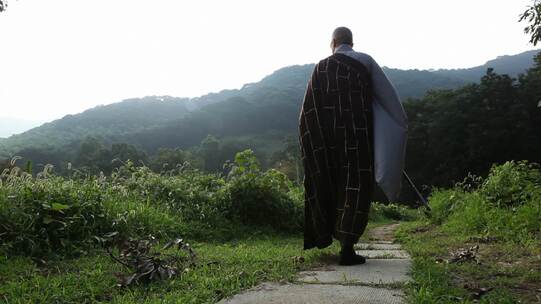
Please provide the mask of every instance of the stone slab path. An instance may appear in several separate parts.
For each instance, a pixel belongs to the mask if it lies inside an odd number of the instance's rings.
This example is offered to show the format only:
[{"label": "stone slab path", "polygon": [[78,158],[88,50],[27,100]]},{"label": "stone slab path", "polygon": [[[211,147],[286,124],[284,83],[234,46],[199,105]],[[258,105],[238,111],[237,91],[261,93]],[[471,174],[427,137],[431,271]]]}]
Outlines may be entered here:
[{"label": "stone slab path", "polygon": [[316,304],[331,303],[357,304],[364,303],[387,304],[403,303],[404,293],[398,288],[410,278],[408,274],[411,264],[411,260],[407,252],[401,249],[400,244],[394,243],[394,232],[399,224],[392,224],[374,228],[369,233],[369,242],[355,244],[357,253],[368,258],[366,264],[355,266],[340,266],[334,261],[324,266],[308,271],[300,272],[294,282],[285,284],[275,283],[264,283],[233,297],[219,302],[225,304],[297,304],[312,303]]}]

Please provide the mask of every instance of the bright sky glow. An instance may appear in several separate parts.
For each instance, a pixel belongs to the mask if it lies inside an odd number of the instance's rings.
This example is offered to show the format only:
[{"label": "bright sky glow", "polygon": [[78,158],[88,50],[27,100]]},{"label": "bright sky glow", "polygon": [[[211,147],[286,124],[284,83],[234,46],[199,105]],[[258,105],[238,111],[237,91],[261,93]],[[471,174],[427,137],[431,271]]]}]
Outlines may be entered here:
[{"label": "bright sky glow", "polygon": [[8,10],[0,14],[0,117],[14,117],[35,120],[51,120],[101,104],[116,102],[126,98],[150,95],[165,95],[192,97],[225,89],[238,88],[246,83],[254,82],[284,66],[315,62],[330,54],[330,34],[335,27],[343,25],[350,27],[354,34],[355,49],[369,53],[382,65],[403,69],[454,68],[477,66],[500,55],[519,53],[533,48],[522,31],[524,25],[518,23],[518,15],[532,2],[528,0],[475,0],[347,1],[215,0],[180,1],[168,0],[141,1],[137,0],[9,0]]}]

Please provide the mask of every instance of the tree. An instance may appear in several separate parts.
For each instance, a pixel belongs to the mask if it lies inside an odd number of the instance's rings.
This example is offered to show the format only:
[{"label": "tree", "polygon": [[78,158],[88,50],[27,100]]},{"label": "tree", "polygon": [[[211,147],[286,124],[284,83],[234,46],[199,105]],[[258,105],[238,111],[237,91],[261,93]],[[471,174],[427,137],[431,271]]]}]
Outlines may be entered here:
[{"label": "tree", "polygon": [[144,165],[148,163],[148,156],[143,152],[138,150],[132,145],[121,143],[112,144],[111,149],[109,149],[102,144],[97,138],[89,136],[82,141],[75,159],[75,165],[80,168],[85,168],[88,173],[95,174],[99,173],[100,171],[106,174],[110,174],[114,168],[117,168],[130,159],[135,165]]},{"label": "tree", "polygon": [[541,124],[541,109],[537,106],[541,98],[541,54],[535,58],[536,64],[517,80],[505,75],[498,75],[490,68],[478,84],[471,84],[459,89],[434,91],[419,100],[410,100],[404,104],[410,121],[410,126],[408,139],[407,168],[413,178],[421,184],[429,184],[439,186],[447,186],[462,179],[469,172],[479,175],[485,175],[493,163],[502,163],[509,160],[525,160],[541,163],[541,134],[538,129]]},{"label": "tree", "polygon": [[117,160],[121,161],[113,165],[115,168],[120,166],[122,162],[129,160],[133,161],[137,165],[148,165],[148,158],[145,152],[139,151],[132,145],[124,143],[112,144],[110,155],[113,159],[110,161]]},{"label": "tree", "polygon": [[219,145],[220,143],[218,139],[212,135],[209,134],[206,138],[202,140],[200,146],[199,150],[201,155],[204,160],[204,166],[205,170],[210,171],[217,171],[221,169],[221,165],[223,164],[219,158],[218,153],[219,155]]},{"label": "tree", "polygon": [[97,138],[88,136],[81,144],[75,160],[76,164],[80,166],[86,166],[91,164],[105,149],[105,148]]},{"label": "tree", "polygon": [[184,166],[187,162],[191,168],[202,168],[203,159],[194,155],[189,151],[185,151],[179,148],[160,148],[157,153],[152,162],[152,169],[157,172],[174,169],[178,166]]},{"label": "tree", "polygon": [[525,12],[520,16],[519,22],[526,22],[529,24],[524,28],[524,32],[530,36],[530,42],[535,46],[541,39],[541,0],[534,0],[533,5],[529,6]]},{"label": "tree", "polygon": [[301,177],[303,174],[302,164],[300,155],[300,151],[298,143],[298,138],[295,136],[286,136],[283,140],[283,146],[281,150],[274,152],[269,161],[271,166],[277,169],[286,175],[289,179],[294,180],[297,184],[301,184]]}]

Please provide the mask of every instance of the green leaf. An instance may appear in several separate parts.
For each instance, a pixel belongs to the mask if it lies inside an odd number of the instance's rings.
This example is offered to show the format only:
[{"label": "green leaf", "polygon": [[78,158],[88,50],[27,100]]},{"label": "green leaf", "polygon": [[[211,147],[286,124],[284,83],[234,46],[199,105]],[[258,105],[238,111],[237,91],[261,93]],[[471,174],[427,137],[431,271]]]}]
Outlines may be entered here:
[{"label": "green leaf", "polygon": [[51,205],[51,209],[55,211],[60,211],[70,208],[70,206],[68,205],[57,203],[52,203]]},{"label": "green leaf", "polygon": [[47,216],[43,218],[43,223],[45,224],[49,224],[55,221],[56,220],[48,216]]}]

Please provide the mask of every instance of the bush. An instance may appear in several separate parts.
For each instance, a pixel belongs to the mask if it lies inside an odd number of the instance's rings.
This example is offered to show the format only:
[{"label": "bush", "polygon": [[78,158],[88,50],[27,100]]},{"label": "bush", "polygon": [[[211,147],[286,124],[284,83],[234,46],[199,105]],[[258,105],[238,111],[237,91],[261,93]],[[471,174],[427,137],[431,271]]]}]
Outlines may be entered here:
[{"label": "bush", "polygon": [[527,243],[541,238],[541,184],[540,173],[538,167],[524,162],[507,162],[498,166],[493,166],[488,176],[479,187],[466,191],[461,184],[452,189],[444,190],[438,189],[433,192],[430,198],[430,203],[432,210],[430,220],[435,224],[442,224],[445,229],[454,233],[471,236],[472,234],[487,235],[506,240]]},{"label": "bush", "polygon": [[293,185],[285,175],[275,170],[261,171],[257,160],[250,150],[237,154],[235,162],[229,165],[231,173],[225,178],[216,174],[208,174],[192,169],[181,168],[176,171],[158,174],[145,167],[136,167],[129,161],[108,176],[88,176],[75,172],[71,178],[58,177],[44,172],[35,177],[16,168],[6,171],[0,178],[0,249],[9,254],[44,256],[53,254],[72,255],[84,251],[107,233],[117,232],[124,237],[139,237],[151,234],[162,238],[181,237],[197,240],[223,240],[238,236],[249,227],[267,228],[281,232],[296,232],[302,230],[303,218],[302,189]]},{"label": "bush", "polygon": [[369,218],[370,221],[381,221],[386,219],[395,220],[397,221],[402,220],[406,221],[408,220],[412,220],[418,217],[418,210],[412,209],[405,206],[394,204],[386,204],[375,202],[371,204]]},{"label": "bush", "polygon": [[499,207],[509,207],[522,205],[532,200],[532,195],[540,191],[541,183],[541,174],[537,165],[530,164],[524,161],[520,162],[509,161],[501,165],[492,167],[486,181],[482,184],[481,192],[489,202]]},{"label": "bush", "polygon": [[[203,173],[194,169],[179,168],[168,172],[156,173],[145,167],[136,167],[129,161],[113,171],[111,175],[88,176],[80,172],[74,172],[69,179],[43,172],[34,177],[15,168],[4,173],[0,179],[0,249],[6,253],[39,256],[55,254],[66,256],[82,253],[108,233],[115,232],[122,237],[145,237],[152,235],[162,238],[182,237],[194,240],[224,240],[236,237],[250,229],[289,233],[302,231],[304,222],[304,193],[302,187],[295,186],[284,174],[276,170],[262,171],[251,149],[236,154],[235,161],[227,165],[230,173],[226,176]],[[384,219],[405,220],[413,218],[415,212],[394,204],[384,205],[375,203],[372,208],[371,219]]]},{"label": "bush", "polygon": [[124,187],[121,192],[136,194],[136,199],[143,201],[149,201],[157,207],[164,209],[180,218],[184,222],[196,221],[216,225],[220,223],[227,215],[230,208],[225,180],[216,174],[207,174],[191,169],[182,171],[175,174],[157,174],[145,167],[134,167],[130,162],[113,175],[112,183],[118,185],[119,189]]},{"label": "bush", "polygon": [[81,183],[57,177],[42,179],[33,179],[26,176],[11,176],[0,188],[0,234],[2,238],[2,246],[4,250],[18,252],[30,255],[45,255],[61,250],[76,253],[80,242],[90,241],[91,236],[111,231],[113,221],[108,216],[103,204],[103,197],[100,185],[94,181],[90,181]]},{"label": "bush", "polygon": [[272,169],[265,172],[262,172],[256,158],[251,150],[246,150],[237,154],[228,177],[228,189],[230,193],[231,203],[231,208],[230,213],[233,219],[239,220],[242,224],[273,227],[278,230],[290,232],[297,231],[301,231],[303,226],[303,202],[298,190],[288,178],[283,173]]},{"label": "bush", "polygon": [[449,215],[461,204],[466,200],[467,200],[466,196],[467,192],[463,191],[461,188],[457,187],[452,189],[437,189],[433,191],[429,198],[429,203],[431,210],[430,215],[430,219],[432,223],[437,224],[441,224],[448,219]]}]

